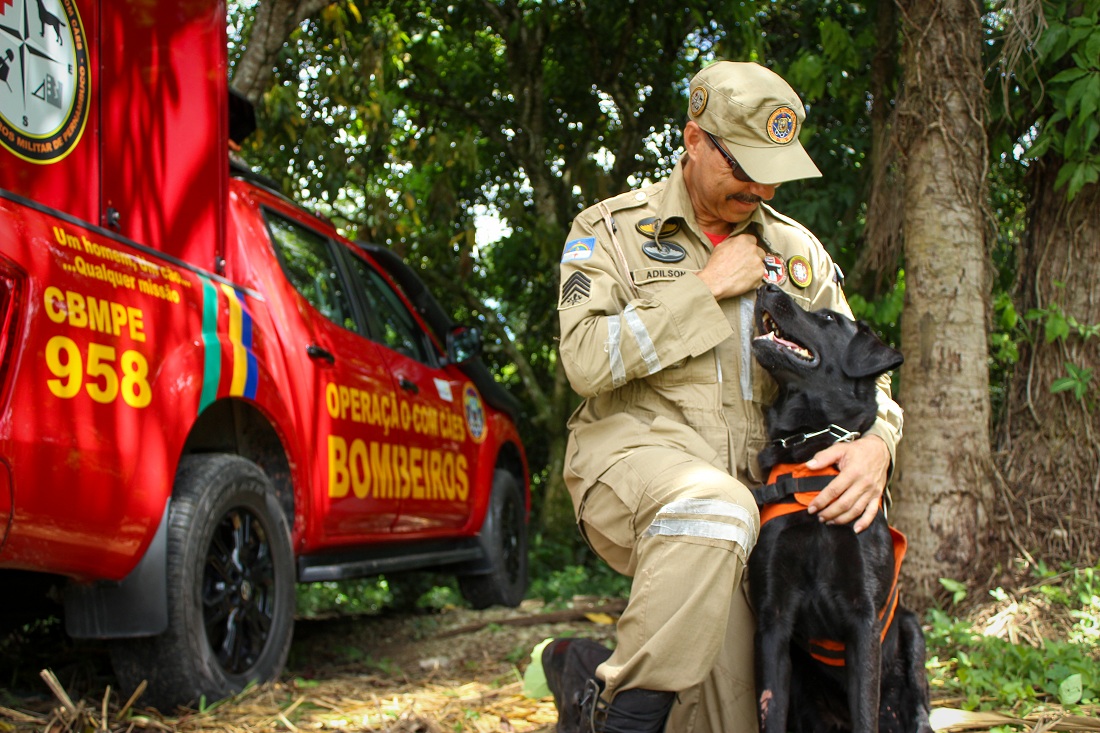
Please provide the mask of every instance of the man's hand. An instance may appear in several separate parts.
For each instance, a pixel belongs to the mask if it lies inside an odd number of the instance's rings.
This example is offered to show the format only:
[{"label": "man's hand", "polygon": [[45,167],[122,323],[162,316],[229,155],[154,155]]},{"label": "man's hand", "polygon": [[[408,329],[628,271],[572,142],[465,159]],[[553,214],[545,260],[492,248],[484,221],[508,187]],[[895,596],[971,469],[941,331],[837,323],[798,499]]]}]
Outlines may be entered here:
[{"label": "man's hand", "polygon": [[881,496],[885,488],[890,462],[889,451],[884,441],[876,436],[866,436],[849,443],[837,443],[817,453],[805,466],[812,470],[835,464],[840,472],[820,493],[807,508],[809,513],[818,515],[819,520],[832,524],[847,524],[857,520],[854,527],[857,534],[870,526],[879,508]]},{"label": "man's hand", "polygon": [[760,286],[765,274],[764,260],[765,252],[758,244],[755,235],[744,233],[726,239],[716,245],[706,265],[696,274],[710,289],[716,300],[720,300],[740,295],[754,290]]}]

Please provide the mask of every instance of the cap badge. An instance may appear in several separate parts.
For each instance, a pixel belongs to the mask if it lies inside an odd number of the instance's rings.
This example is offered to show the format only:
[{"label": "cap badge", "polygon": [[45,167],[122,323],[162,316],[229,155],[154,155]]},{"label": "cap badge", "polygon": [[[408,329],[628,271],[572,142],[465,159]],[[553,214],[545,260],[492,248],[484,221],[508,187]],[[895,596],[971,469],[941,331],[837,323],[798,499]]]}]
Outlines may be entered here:
[{"label": "cap badge", "polygon": [[811,284],[813,277],[811,266],[809,261],[805,256],[799,255],[795,255],[788,260],[787,266],[789,275],[792,282],[797,286],[804,289]]},{"label": "cap badge", "polygon": [[786,282],[787,277],[783,259],[777,255],[767,254],[764,258],[765,274],[764,281],[771,284],[780,285]]},{"label": "cap badge", "polygon": [[770,116],[767,123],[767,134],[772,141],[779,144],[787,144],[796,139],[797,125],[797,118],[794,110],[785,106],[775,110]]},{"label": "cap badge", "polygon": [[697,117],[705,110],[708,99],[708,94],[706,88],[702,86],[698,86],[691,90],[689,102],[689,111],[692,117]]},{"label": "cap badge", "polygon": [[660,225],[659,238],[669,237],[674,235],[680,230],[680,226],[677,222],[663,221],[655,217],[648,217],[639,221],[636,225],[636,229],[647,238],[654,239],[657,232],[657,226]]}]

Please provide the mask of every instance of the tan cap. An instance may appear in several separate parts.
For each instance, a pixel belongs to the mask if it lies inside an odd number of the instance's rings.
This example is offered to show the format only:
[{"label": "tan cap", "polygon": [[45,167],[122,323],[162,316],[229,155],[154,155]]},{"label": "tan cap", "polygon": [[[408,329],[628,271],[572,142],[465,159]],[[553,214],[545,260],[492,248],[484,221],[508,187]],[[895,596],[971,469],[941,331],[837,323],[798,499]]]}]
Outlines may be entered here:
[{"label": "tan cap", "polygon": [[708,66],[695,75],[689,84],[689,117],[703,129],[721,139],[749,176],[762,183],[778,183],[822,175],[798,140],[798,134],[805,117],[805,110],[798,96],[789,84],[776,73],[756,63],[720,61]]}]

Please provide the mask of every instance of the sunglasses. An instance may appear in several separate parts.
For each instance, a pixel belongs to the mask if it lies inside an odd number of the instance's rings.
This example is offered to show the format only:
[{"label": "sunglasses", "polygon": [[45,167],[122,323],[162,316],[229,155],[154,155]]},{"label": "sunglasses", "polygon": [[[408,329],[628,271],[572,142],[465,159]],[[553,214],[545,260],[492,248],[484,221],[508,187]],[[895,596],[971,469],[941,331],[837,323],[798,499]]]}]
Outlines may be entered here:
[{"label": "sunglasses", "polygon": [[723,156],[727,162],[735,179],[745,183],[756,183],[756,181],[749,176],[735,158],[722,147],[714,135],[704,130],[705,134],[712,144]]}]

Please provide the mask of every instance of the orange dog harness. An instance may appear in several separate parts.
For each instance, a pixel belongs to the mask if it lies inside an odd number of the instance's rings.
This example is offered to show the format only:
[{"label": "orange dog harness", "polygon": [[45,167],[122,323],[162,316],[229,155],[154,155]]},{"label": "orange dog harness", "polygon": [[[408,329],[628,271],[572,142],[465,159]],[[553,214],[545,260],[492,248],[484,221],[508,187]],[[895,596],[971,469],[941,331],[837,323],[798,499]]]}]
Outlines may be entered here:
[{"label": "orange dog harness", "polygon": [[[768,482],[764,487],[753,492],[760,506],[761,528],[768,521],[777,517],[806,510],[815,497],[839,472],[832,466],[816,470],[809,469],[803,464],[779,464],[772,468]],[[879,613],[879,618],[882,623],[881,640],[885,640],[893,620],[898,603],[898,581],[901,566],[907,547],[907,540],[904,534],[890,526],[894,555],[894,568],[893,579],[886,603]],[[845,646],[842,642],[826,639],[811,639],[808,643],[810,655],[825,665],[840,667],[845,666]]]}]

